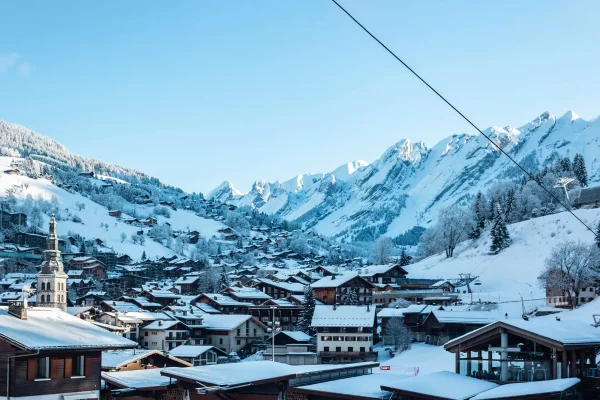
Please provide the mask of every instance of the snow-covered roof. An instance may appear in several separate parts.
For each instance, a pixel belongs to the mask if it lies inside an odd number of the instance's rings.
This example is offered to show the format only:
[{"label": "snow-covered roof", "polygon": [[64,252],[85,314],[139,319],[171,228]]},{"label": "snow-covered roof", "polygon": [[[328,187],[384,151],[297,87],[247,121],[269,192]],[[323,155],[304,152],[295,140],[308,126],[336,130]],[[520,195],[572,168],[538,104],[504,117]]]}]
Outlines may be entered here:
[{"label": "snow-covered roof", "polygon": [[328,393],[333,395],[338,394],[349,396],[362,399],[384,399],[390,397],[390,393],[381,389],[381,386],[392,385],[398,381],[409,377],[396,374],[380,373],[371,374],[336,380],[297,387],[293,390],[304,391],[323,393]]},{"label": "snow-covered roof", "polygon": [[378,312],[376,317],[380,318],[393,317],[403,317],[404,315],[404,310],[406,310],[406,308],[385,308]]},{"label": "snow-covered roof", "polygon": [[205,353],[210,350],[214,350],[218,352],[223,352],[213,346],[208,346],[186,345],[181,345],[169,351],[169,355],[176,357],[194,358],[199,356]]},{"label": "snow-covered roof", "polygon": [[209,326],[208,330],[231,330],[235,329],[253,316],[249,315],[239,315],[231,314],[233,315],[217,314],[207,314],[203,316],[203,320],[204,324]]},{"label": "snow-covered roof", "polygon": [[164,370],[160,368],[154,368],[152,369],[146,369],[130,371],[116,372],[101,372],[102,379],[121,388],[144,389],[166,387],[171,384],[176,384],[176,381],[161,374]]},{"label": "snow-covered roof", "polygon": [[147,325],[142,328],[142,329],[149,330],[165,330],[169,329],[173,327],[179,323],[180,324],[185,325],[178,320],[174,320],[172,321],[154,321]]},{"label": "snow-covered roof", "polygon": [[338,275],[334,275],[325,277],[311,284],[311,288],[331,288],[338,287],[357,277],[358,273],[355,271],[351,271]]},{"label": "snow-covered roof", "polygon": [[271,299],[271,296],[261,291],[256,288],[250,287],[232,287],[228,288],[233,292],[234,295],[240,298],[257,299]]},{"label": "snow-covered roof", "polygon": [[102,363],[101,361],[102,368],[118,368],[127,364],[135,361],[139,359],[147,356],[151,354],[162,354],[157,350],[126,349],[123,350],[107,351],[102,352]]},{"label": "snow-covered roof", "polygon": [[136,347],[137,343],[114,334],[56,308],[46,308],[36,307],[27,309],[27,320],[22,320],[9,314],[7,307],[0,307],[0,337],[22,348],[33,350],[45,350],[79,348],[109,349],[114,348],[131,348]]},{"label": "snow-covered roof", "polygon": [[202,296],[205,296],[217,303],[224,306],[251,306],[253,303],[241,302],[232,298],[232,297],[216,293],[203,293]]},{"label": "snow-covered roof", "polygon": [[452,347],[466,339],[495,328],[497,326],[504,327],[511,329],[526,331],[565,346],[584,345],[600,345],[600,329],[594,327],[589,324],[576,320],[570,320],[558,321],[553,318],[535,318],[528,321],[521,319],[508,319],[495,322],[456,338],[446,343],[444,347],[448,349]]},{"label": "snow-covered roof", "polygon": [[299,331],[281,331],[275,335],[285,335],[291,338],[296,341],[301,342],[306,342],[311,340],[311,336],[306,334],[306,333]]},{"label": "snow-covered roof", "polygon": [[372,265],[366,266],[359,272],[360,276],[373,276],[377,274],[383,274],[396,267],[403,268],[397,264],[387,264],[385,265]]},{"label": "snow-covered roof", "polygon": [[181,277],[174,282],[175,285],[187,284],[191,284],[199,280],[200,277],[198,276],[186,276],[188,275]]},{"label": "snow-covered roof", "polygon": [[417,397],[423,395],[441,399],[456,400],[468,399],[482,392],[498,387],[497,384],[483,380],[461,375],[447,371],[438,372],[400,380],[382,386],[383,390],[396,391],[403,395],[414,395]]},{"label": "snow-covered roof", "polygon": [[375,318],[375,307],[359,306],[353,306],[347,305],[337,306],[334,310],[334,306],[324,305],[315,306],[315,309],[312,320],[311,326],[316,327],[373,327]]},{"label": "snow-covered roof", "polygon": [[261,381],[279,379],[292,378],[304,374],[316,374],[316,373],[357,368],[373,368],[380,364],[368,362],[339,365],[311,365],[293,366],[266,360],[262,361],[222,364],[185,368],[167,368],[162,370],[163,375],[174,377],[174,378],[200,382],[207,385],[230,386],[249,384]]},{"label": "snow-covered roof", "polygon": [[571,388],[581,381],[577,378],[566,378],[564,379],[559,379],[543,381],[508,384],[494,388],[479,394],[470,400],[487,400],[526,396],[556,393],[560,393]]},{"label": "snow-covered roof", "polygon": [[476,324],[488,324],[497,321],[501,318],[499,313],[487,311],[448,311],[435,310],[432,313],[440,323],[453,323]]},{"label": "snow-covered roof", "polygon": [[282,289],[295,293],[303,293],[304,291],[304,285],[303,285],[299,283],[295,283],[279,282],[264,278],[258,278],[257,281]]}]

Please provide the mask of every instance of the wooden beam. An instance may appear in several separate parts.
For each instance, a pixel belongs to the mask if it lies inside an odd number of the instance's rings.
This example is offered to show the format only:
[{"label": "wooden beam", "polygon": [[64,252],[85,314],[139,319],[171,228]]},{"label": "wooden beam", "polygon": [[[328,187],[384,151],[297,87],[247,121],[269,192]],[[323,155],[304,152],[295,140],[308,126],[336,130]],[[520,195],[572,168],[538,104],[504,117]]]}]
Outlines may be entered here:
[{"label": "wooden beam", "polygon": [[557,359],[558,355],[556,349],[552,349],[552,375],[552,379],[558,379]]},{"label": "wooden beam", "polygon": [[571,372],[570,377],[573,378],[577,376],[577,352],[576,350],[572,350],[571,353]]},{"label": "wooden beam", "polygon": [[455,372],[458,374],[460,374],[460,351],[459,351],[455,353]]},{"label": "wooden beam", "polygon": [[562,356],[561,363],[561,377],[562,379],[567,378],[567,370],[568,372],[567,366],[568,360],[567,353],[566,349],[561,352]]},{"label": "wooden beam", "polygon": [[579,373],[578,377],[581,378],[585,377],[584,376],[584,370],[586,366],[586,350],[581,350],[580,353],[579,369]]},{"label": "wooden beam", "polygon": [[489,352],[488,350],[488,366],[487,371],[490,372],[492,371],[492,365],[493,367],[492,358],[492,352]]},{"label": "wooden beam", "polygon": [[483,371],[483,363],[482,354],[482,350],[478,350],[478,360],[479,358],[478,365],[478,371],[481,372]]}]

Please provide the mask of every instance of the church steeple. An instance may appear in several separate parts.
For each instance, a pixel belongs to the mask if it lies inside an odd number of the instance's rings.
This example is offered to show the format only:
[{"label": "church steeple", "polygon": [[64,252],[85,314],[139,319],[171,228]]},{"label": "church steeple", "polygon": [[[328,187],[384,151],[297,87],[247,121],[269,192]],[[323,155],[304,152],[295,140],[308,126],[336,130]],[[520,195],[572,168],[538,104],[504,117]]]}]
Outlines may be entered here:
[{"label": "church steeple", "polygon": [[60,252],[58,246],[59,241],[56,231],[56,222],[54,214],[51,215],[49,226],[49,233],[47,239],[47,250],[44,251],[44,260],[40,267],[40,272],[37,277],[36,298],[36,305],[42,307],[56,307],[66,311],[67,297],[66,285],[67,275],[64,271],[63,263],[60,259]]}]

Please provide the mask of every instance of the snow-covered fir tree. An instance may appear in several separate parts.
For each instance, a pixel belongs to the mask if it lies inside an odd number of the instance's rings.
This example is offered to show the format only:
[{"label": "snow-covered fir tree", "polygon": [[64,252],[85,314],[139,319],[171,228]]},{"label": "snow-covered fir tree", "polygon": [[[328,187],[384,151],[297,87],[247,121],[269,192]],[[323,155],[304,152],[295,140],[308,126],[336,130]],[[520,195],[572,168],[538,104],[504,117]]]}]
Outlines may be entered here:
[{"label": "snow-covered fir tree", "polygon": [[510,245],[510,237],[503,216],[502,210],[499,204],[496,205],[494,212],[493,225],[490,232],[490,235],[492,242],[490,249],[492,253],[496,253]]},{"label": "snow-covered fir tree", "polygon": [[358,305],[358,298],[357,294],[355,290],[351,288],[349,288],[348,294],[346,300],[346,304],[349,305]]},{"label": "snow-covered fir tree", "polygon": [[230,286],[230,282],[229,277],[224,267],[223,266],[217,285],[217,291],[219,292],[225,289]]},{"label": "snow-covered fir tree", "polygon": [[595,242],[598,248],[599,247],[600,249],[600,220],[596,228],[595,237]]},{"label": "snow-covered fir tree", "polygon": [[141,257],[141,260],[146,260],[147,258],[147,256],[145,250],[144,250]]},{"label": "snow-covered fir tree", "polygon": [[296,327],[297,330],[307,333],[310,331],[312,320],[316,305],[316,299],[313,292],[312,287],[309,285],[304,288],[304,299],[303,299]]},{"label": "snow-covered fir tree", "polygon": [[587,170],[585,165],[585,161],[582,155],[578,153],[574,156],[573,163],[573,171],[577,179],[582,187],[588,187],[588,177]]},{"label": "snow-covered fir tree", "polygon": [[406,253],[406,252],[405,248],[402,248],[400,257],[399,262],[400,266],[405,266],[409,265],[412,259],[412,257]]}]

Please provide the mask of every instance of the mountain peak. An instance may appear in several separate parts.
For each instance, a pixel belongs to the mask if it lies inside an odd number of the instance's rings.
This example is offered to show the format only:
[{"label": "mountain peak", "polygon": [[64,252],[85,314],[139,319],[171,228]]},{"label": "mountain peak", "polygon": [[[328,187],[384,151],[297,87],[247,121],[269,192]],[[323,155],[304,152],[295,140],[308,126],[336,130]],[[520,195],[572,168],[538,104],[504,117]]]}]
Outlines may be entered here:
[{"label": "mountain peak", "polygon": [[235,188],[233,184],[228,181],[224,181],[218,186],[210,192],[208,194],[206,197],[207,199],[221,201],[219,202],[224,202],[240,197],[245,194]]},{"label": "mountain peak", "polygon": [[582,118],[572,110],[568,110],[564,115],[559,118],[559,121],[571,122],[577,120]]}]

